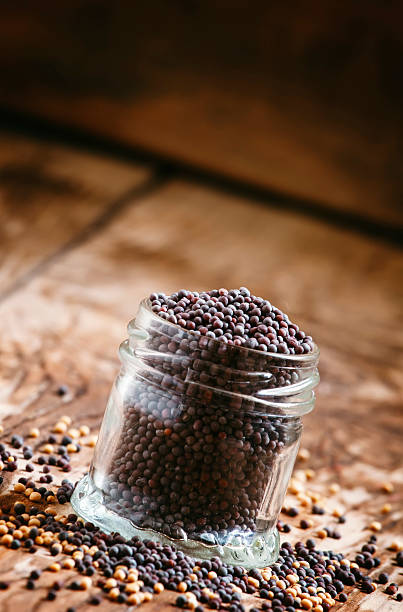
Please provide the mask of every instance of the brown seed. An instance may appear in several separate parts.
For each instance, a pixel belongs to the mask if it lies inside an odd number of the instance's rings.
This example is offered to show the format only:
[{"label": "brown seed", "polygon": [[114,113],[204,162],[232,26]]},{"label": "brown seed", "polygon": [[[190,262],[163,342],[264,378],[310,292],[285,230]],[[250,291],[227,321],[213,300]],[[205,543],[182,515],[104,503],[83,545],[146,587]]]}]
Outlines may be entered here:
[{"label": "brown seed", "polygon": [[24,492],[26,490],[26,486],[21,483],[17,482],[14,486],[14,491],[19,492]]}]

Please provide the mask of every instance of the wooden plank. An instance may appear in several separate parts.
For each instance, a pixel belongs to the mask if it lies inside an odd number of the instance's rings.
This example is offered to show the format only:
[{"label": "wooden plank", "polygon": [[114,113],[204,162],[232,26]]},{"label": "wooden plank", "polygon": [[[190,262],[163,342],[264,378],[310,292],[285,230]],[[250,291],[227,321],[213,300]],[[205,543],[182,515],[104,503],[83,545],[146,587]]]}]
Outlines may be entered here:
[{"label": "wooden plank", "polygon": [[[326,497],[329,483],[339,481],[343,489],[326,503],[330,512],[337,504],[346,510],[347,523],[338,527],[344,537],[339,541],[324,541],[324,547],[354,552],[367,540],[369,522],[381,519],[385,527],[379,538],[381,552],[402,530],[403,473],[401,466],[401,423],[399,412],[403,397],[402,356],[403,333],[399,324],[403,295],[396,282],[403,272],[403,257],[396,249],[297,215],[290,215],[187,183],[175,181],[118,214],[109,225],[54,263],[0,306],[2,333],[1,375],[2,411],[7,434],[14,430],[27,431],[34,422],[44,431],[62,414],[68,412],[79,423],[98,428],[109,388],[117,368],[116,347],[125,334],[124,324],[133,316],[139,299],[153,290],[169,291],[184,286],[202,288],[248,284],[256,293],[267,296],[313,334],[321,348],[321,382],[317,407],[305,421],[304,445],[311,450],[316,476],[310,487]],[[341,610],[389,610],[390,600],[378,592],[368,597],[356,591]],[[332,526],[336,521],[329,516],[315,517],[312,531],[301,531],[298,526],[299,519],[285,519],[294,525],[289,539],[296,541],[315,533],[320,525]],[[379,510],[387,498],[379,489],[382,481],[393,480],[397,491],[388,498],[393,511],[384,519]],[[75,459],[73,476],[82,473],[91,452],[87,448]],[[391,566],[391,555],[382,553],[382,565],[374,574],[385,568],[399,581],[397,569]],[[163,595],[144,610],[164,609],[161,603],[174,600],[172,594]],[[15,554],[8,551],[0,559],[0,568],[10,567]],[[21,582],[16,582],[9,602],[21,602]],[[59,384],[67,384],[70,391],[63,399],[54,394]],[[87,595],[78,593],[77,601],[85,602]],[[0,601],[7,601],[8,594],[0,593]],[[104,609],[112,609],[112,604],[104,603]]]},{"label": "wooden plank", "polygon": [[34,141],[3,132],[0,136],[0,296],[19,284],[21,279],[55,252],[66,246],[68,242],[94,223],[127,191],[143,183],[150,175],[149,171],[141,165],[118,163],[108,158],[74,150],[52,144]]},{"label": "wooden plank", "polygon": [[402,14],[400,2],[378,3],[335,1],[326,4],[313,0],[291,10],[278,3],[257,2],[252,12],[240,1],[197,3],[184,10],[182,5],[123,3],[98,2],[96,10],[86,1],[47,3],[47,10],[39,11],[27,4],[23,10],[10,4],[4,9],[0,26],[0,64],[3,86],[0,96],[2,103],[71,125],[235,178],[322,203],[341,211],[354,212],[383,224],[402,224],[402,181],[400,144],[403,134],[401,109],[403,102],[402,89],[396,76],[402,51],[400,23]]}]

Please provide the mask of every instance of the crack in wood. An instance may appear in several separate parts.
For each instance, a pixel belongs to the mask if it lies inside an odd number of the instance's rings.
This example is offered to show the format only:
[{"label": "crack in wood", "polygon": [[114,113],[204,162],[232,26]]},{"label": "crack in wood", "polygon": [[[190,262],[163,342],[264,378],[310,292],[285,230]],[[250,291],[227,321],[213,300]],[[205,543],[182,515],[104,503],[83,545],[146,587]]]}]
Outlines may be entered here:
[{"label": "crack in wood", "polygon": [[102,229],[109,225],[114,218],[123,210],[130,205],[140,201],[163,186],[172,177],[171,173],[165,170],[157,170],[147,178],[139,185],[137,184],[130,188],[120,195],[97,217],[79,232],[79,233],[49,256],[39,262],[26,272],[8,288],[0,294],[0,304],[31,282],[35,278],[49,268],[50,265],[78,247],[84,244],[94,236]]}]

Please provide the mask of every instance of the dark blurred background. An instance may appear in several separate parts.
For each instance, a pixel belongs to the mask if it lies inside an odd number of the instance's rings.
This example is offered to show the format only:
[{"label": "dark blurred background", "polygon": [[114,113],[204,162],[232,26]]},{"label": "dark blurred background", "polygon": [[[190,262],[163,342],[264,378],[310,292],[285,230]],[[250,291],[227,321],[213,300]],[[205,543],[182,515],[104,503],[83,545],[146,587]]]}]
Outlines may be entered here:
[{"label": "dark blurred background", "polygon": [[403,158],[403,4],[398,0],[373,1],[309,0],[304,2],[176,1],[143,2],[91,0],[43,1],[39,3],[2,1],[0,25],[0,58],[2,122],[20,125],[23,120],[50,130],[54,125],[81,130],[80,134],[98,138],[104,147],[117,144],[136,153],[227,180],[236,184],[285,196],[304,206],[322,207],[353,220],[395,232],[402,222]]}]

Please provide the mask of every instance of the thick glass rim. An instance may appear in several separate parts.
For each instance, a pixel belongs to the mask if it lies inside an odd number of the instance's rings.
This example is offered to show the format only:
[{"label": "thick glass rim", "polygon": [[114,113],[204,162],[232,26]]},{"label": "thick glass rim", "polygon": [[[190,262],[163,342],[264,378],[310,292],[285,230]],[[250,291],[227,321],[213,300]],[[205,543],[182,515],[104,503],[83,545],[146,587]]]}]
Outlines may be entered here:
[{"label": "thick glass rim", "polygon": [[[275,359],[287,360],[291,363],[308,363],[313,365],[317,364],[319,360],[320,350],[316,343],[313,342],[314,346],[313,350],[308,353],[297,355],[269,352],[270,351],[265,352],[255,349],[243,346],[231,345],[225,345],[227,346],[234,347],[248,351],[261,357],[269,357]],[[191,330],[186,329],[174,323],[168,321],[158,316],[151,308],[149,298],[145,298],[140,301],[139,309],[144,308],[153,320],[154,319],[160,325],[162,324],[194,337],[198,339],[205,336],[198,334]],[[129,336],[137,329],[136,318],[131,319],[128,325],[128,330]],[[219,340],[220,339],[208,337],[209,341],[217,343],[218,346],[223,343]]]}]

